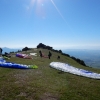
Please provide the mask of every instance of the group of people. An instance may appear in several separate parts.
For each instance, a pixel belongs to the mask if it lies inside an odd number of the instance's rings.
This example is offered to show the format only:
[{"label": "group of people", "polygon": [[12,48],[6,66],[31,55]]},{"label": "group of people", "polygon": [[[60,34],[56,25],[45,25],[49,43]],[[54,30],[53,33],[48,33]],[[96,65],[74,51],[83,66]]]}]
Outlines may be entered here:
[{"label": "group of people", "polygon": [[[48,56],[44,56],[44,55],[40,49],[39,53],[41,58],[43,57],[48,58],[50,59],[52,55],[52,54],[49,50]],[[58,56],[57,58],[59,61],[60,57],[60,56]]]},{"label": "group of people", "polygon": [[44,57],[48,57],[50,59],[52,55],[52,54],[49,50],[48,56],[44,56],[42,52],[41,51],[40,49],[39,53],[41,58]]}]

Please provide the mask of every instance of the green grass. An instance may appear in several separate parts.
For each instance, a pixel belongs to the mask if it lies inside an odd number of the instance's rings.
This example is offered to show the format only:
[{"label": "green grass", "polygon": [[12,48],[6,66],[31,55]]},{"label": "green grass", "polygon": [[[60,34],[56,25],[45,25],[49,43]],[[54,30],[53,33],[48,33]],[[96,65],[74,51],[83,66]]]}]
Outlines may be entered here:
[{"label": "green grass", "polygon": [[[100,80],[97,80],[84,77],[70,74],[68,73],[62,72],[52,68],[49,66],[50,62],[55,61],[64,62],[69,64],[78,68],[82,68],[88,70],[100,73],[100,71],[99,69],[95,69],[88,67],[83,66],[79,64],[75,61],[68,57],[62,55],[58,53],[50,51],[52,52],[52,56],[51,59],[45,58],[40,58],[38,55],[37,57],[33,57],[33,59],[25,59],[14,57],[10,57],[12,58],[6,61],[8,61],[16,63],[31,65],[32,64],[36,64],[38,67],[38,69],[27,69],[29,70],[21,69],[14,69],[4,68],[0,67],[0,100],[100,100]],[[48,50],[42,49],[41,49],[43,53],[46,55],[48,54]],[[40,49],[37,50],[37,51],[33,49],[29,52],[25,52],[25,53],[36,52],[39,54],[38,52]],[[57,60],[57,56],[60,55],[61,59],[59,60]]]}]

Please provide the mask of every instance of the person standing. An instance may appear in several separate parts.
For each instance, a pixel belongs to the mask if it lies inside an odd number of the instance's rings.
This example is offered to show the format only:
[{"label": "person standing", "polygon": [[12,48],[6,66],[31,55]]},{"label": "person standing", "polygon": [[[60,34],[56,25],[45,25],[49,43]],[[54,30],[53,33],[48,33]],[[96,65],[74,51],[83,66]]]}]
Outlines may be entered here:
[{"label": "person standing", "polygon": [[2,48],[0,48],[0,56],[2,56]]},{"label": "person standing", "polygon": [[42,58],[42,53],[40,49],[39,53],[41,58]]},{"label": "person standing", "polygon": [[51,58],[52,54],[49,50],[48,58],[49,56],[49,60]]},{"label": "person standing", "polygon": [[58,56],[57,58],[59,61],[60,57],[60,56]]}]

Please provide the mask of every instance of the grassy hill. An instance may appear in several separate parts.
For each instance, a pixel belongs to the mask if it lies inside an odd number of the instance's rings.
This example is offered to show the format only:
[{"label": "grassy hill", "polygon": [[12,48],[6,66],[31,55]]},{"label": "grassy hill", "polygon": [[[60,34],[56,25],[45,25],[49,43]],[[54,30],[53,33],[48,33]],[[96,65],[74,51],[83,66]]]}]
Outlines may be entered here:
[{"label": "grassy hill", "polygon": [[[0,67],[0,100],[100,100],[100,80],[97,80],[84,77],[70,74],[68,73],[62,72],[52,68],[49,66],[50,62],[54,61],[63,62],[67,63],[75,67],[84,69],[100,73],[100,70],[98,69],[94,69],[89,67],[83,66],[78,63],[74,60],[69,57],[62,55],[59,53],[51,51],[52,52],[52,56],[51,59],[45,58],[40,58],[39,54],[39,50],[41,50],[47,56],[49,51],[45,49],[35,49],[35,48],[26,52],[25,51],[22,53],[26,53],[28,54],[34,52],[32,53],[37,53],[38,56],[36,57],[33,56],[33,59],[28,59],[18,58],[14,56],[16,55],[12,53],[11,55],[12,55],[11,59],[7,60],[8,61],[16,63],[25,64],[29,65],[32,64],[36,64],[38,67],[38,69],[16,69],[4,68]],[[57,56],[60,55],[60,60],[57,60]]]}]

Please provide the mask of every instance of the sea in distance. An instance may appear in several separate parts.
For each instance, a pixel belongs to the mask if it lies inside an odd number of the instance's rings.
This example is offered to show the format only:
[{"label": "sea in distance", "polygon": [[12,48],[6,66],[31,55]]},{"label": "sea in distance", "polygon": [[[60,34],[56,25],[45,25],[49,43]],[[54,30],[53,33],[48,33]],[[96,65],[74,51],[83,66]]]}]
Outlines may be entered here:
[{"label": "sea in distance", "polygon": [[78,58],[84,61],[87,66],[95,68],[99,68],[100,70],[100,50],[89,50],[85,49],[87,50],[83,49],[85,50],[81,49],[66,49],[61,51],[64,53],[69,54],[69,55],[74,57],[77,58]]}]

